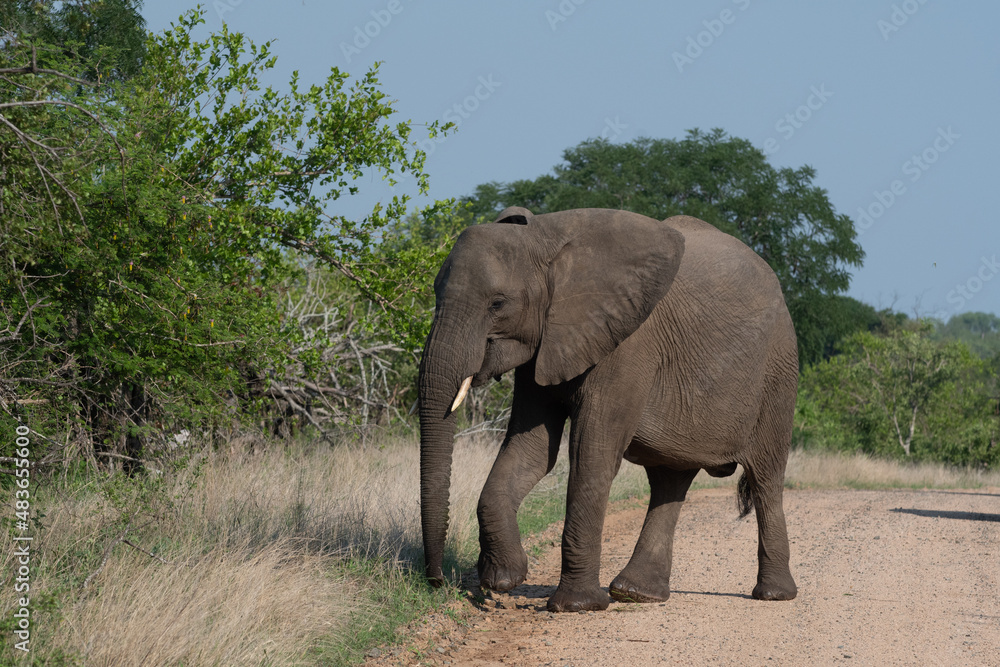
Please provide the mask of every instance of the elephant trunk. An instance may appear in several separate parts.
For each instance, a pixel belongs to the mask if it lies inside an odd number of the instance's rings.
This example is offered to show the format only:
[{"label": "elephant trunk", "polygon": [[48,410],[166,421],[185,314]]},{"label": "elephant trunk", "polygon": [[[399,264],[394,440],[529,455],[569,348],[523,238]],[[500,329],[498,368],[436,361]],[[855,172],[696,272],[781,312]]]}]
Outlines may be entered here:
[{"label": "elephant trunk", "polygon": [[422,357],[419,382],[421,442],[420,477],[421,520],[427,577],[433,586],[443,584],[443,555],[448,523],[451,469],[454,444],[455,418],[454,410],[463,388],[467,391],[468,383],[464,381],[471,376],[482,362],[482,351],[477,360],[471,345],[457,346],[451,341],[442,341],[441,328],[436,321]]},{"label": "elephant trunk", "polygon": [[447,530],[450,494],[449,489],[451,472],[455,423],[454,413],[442,419],[440,410],[435,410],[438,414],[430,414],[421,408],[421,442],[420,485],[421,517],[426,573],[429,581],[436,587],[443,583],[442,561]]}]

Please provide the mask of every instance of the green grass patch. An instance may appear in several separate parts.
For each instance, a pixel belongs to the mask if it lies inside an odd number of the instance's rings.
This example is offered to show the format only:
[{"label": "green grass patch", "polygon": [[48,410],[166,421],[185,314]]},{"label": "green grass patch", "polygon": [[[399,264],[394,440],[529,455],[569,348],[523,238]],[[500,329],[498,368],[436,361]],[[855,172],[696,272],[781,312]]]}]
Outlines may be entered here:
[{"label": "green grass patch", "polygon": [[[522,537],[538,534],[554,523],[564,519],[566,511],[566,485],[568,477],[568,464],[562,456],[554,471],[528,495],[522,503],[517,516],[519,530]],[[609,503],[619,503],[629,500],[641,501],[649,495],[649,487],[644,469],[629,464],[624,466],[614,481],[609,497]]]},{"label": "green grass patch", "polygon": [[364,602],[350,617],[346,632],[339,632],[322,641],[308,656],[315,664],[330,665],[349,665],[362,663],[371,649],[381,646],[402,644],[406,638],[405,627],[425,613],[438,610],[461,597],[459,588],[449,583],[438,589],[429,586],[422,572],[400,568],[398,564],[359,560],[345,563],[342,570],[357,587]]},{"label": "green grass patch", "polygon": [[522,537],[539,533],[552,524],[565,518],[566,500],[565,488],[561,486],[555,489],[536,494],[529,495],[524,501],[517,515],[518,527]]}]

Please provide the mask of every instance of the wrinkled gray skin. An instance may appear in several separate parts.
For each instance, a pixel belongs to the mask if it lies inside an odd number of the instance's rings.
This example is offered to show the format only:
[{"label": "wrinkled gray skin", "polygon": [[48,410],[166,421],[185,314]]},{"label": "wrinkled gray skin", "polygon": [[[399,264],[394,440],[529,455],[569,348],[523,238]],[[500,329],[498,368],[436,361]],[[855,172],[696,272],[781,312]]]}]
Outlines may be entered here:
[{"label": "wrinkled gray skin", "polygon": [[717,476],[732,475],[738,462],[746,469],[739,490],[744,504],[757,510],[759,568],[754,598],[782,601],[796,597],[781,497],[791,433],[798,365],[794,330],[775,274],[759,256],[734,238],[695,218],[680,215],[662,222],[624,211],[585,209],[535,216],[521,207],[506,209],[495,223],[470,227],[462,233],[435,280],[436,308],[420,371],[421,469],[421,512],[427,574],[432,583],[441,583],[454,431],[453,403],[465,377],[478,386],[510,370],[516,371],[513,407],[507,434],[478,503],[481,551],[478,567],[481,585],[504,592],[525,581],[528,563],[520,542],[515,514],[525,496],[554,465],[565,421],[570,419],[568,492],[559,586],[547,603],[550,611],[602,610],[609,606],[609,595],[599,585],[601,535],[610,486],[623,458],[645,467],[652,490],[647,516],[630,562],[609,586],[616,600],[659,601],[668,598],[673,535],[680,508],[694,475],[702,468]]}]

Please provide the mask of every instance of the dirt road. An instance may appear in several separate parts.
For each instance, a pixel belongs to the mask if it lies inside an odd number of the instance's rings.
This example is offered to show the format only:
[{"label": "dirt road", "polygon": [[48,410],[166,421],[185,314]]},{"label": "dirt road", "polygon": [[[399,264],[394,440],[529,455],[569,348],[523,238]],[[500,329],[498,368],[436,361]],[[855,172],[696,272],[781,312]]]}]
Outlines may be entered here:
[{"label": "dirt road", "polygon": [[[440,614],[424,628],[423,647],[381,655],[380,664],[527,665],[645,665],[649,664],[714,665],[1000,665],[1000,488],[983,491],[787,491],[785,500],[798,598],[789,602],[761,602],[749,598],[756,574],[756,524],[753,516],[736,521],[733,491],[717,489],[690,492],[678,524],[670,600],[659,605],[614,604],[605,612],[549,615],[544,606],[559,577],[559,549],[550,549],[532,566],[527,582],[507,595],[495,594],[464,628]],[[611,513],[605,524],[601,581],[606,584],[628,561],[642,522],[644,508]]]}]

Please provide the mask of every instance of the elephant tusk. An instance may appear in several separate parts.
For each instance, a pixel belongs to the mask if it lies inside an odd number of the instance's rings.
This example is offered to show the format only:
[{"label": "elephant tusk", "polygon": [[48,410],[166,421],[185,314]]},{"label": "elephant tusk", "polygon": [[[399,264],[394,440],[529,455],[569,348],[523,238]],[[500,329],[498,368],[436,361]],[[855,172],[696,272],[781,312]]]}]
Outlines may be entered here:
[{"label": "elephant tusk", "polygon": [[474,377],[470,376],[463,381],[449,412],[454,412],[462,403],[465,399]]}]

